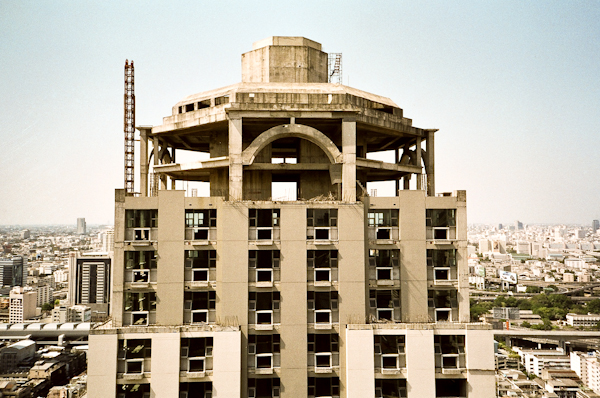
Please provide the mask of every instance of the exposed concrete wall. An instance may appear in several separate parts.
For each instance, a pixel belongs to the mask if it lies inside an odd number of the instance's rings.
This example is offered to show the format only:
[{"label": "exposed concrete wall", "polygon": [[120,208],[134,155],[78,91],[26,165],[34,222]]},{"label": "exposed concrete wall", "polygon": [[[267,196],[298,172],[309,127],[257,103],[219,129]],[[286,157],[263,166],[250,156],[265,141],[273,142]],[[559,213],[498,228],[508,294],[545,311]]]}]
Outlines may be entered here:
[{"label": "exposed concrete wall", "polygon": [[280,376],[282,388],[281,396],[290,398],[297,397],[299,392],[307,391],[307,379],[306,375],[307,363],[307,286],[306,277],[307,273],[306,224],[306,206],[286,205],[281,207],[281,251],[282,255],[281,268],[281,280],[279,284],[279,289],[282,293],[281,302],[281,326],[279,330],[281,339],[281,371]]},{"label": "exposed concrete wall", "polygon": [[400,266],[402,322],[429,322],[427,302],[427,279],[426,256],[425,227],[425,191],[401,191],[398,198],[400,234]]},{"label": "exposed concrete wall", "polygon": [[157,287],[157,325],[178,325],[183,323],[184,263],[184,240],[185,222],[184,191],[159,191],[158,202],[158,234],[160,242],[158,254],[157,271],[158,280]]},{"label": "exposed concrete wall", "polygon": [[481,397],[494,396],[495,392],[495,379],[494,342],[492,330],[467,330],[465,338],[467,365],[468,370],[467,379],[469,384],[468,389],[468,397]]},{"label": "exposed concrete wall", "polygon": [[328,79],[328,53],[321,52],[321,44],[303,38],[279,37],[273,37],[256,43],[253,50],[242,55],[242,82],[278,82],[301,83],[326,83]]},{"label": "exposed concrete wall", "polygon": [[431,398],[436,397],[435,374],[434,334],[433,330],[407,330],[406,335],[407,385],[407,392],[408,398]]},{"label": "exposed concrete wall", "polygon": [[346,330],[346,374],[345,381],[347,398],[367,398],[374,397],[375,393],[374,364],[374,339],[372,330]]},{"label": "exposed concrete wall", "polygon": [[96,335],[89,335],[88,366],[87,372],[88,376],[88,398],[114,398],[116,394],[117,358],[118,343],[116,334]]},{"label": "exposed concrete wall", "polygon": [[213,397],[224,398],[246,396],[241,394],[241,386],[242,382],[241,375],[241,368],[239,359],[242,358],[241,341],[241,332],[220,332],[213,335],[213,375],[212,379],[213,387]]},{"label": "exposed concrete wall", "polygon": [[151,379],[151,390],[154,397],[176,397],[175,392],[179,391],[180,342],[180,333],[152,333],[151,360],[151,368],[152,372]]},{"label": "exposed concrete wall", "polygon": [[242,119],[229,119],[229,159],[230,163],[229,168],[229,200],[236,201],[242,200],[243,192],[243,170],[241,153],[242,155]]},{"label": "exposed concrete wall", "polygon": [[356,123],[355,119],[344,119],[342,123],[342,143],[343,159],[342,182],[342,201],[347,202],[356,202]]}]

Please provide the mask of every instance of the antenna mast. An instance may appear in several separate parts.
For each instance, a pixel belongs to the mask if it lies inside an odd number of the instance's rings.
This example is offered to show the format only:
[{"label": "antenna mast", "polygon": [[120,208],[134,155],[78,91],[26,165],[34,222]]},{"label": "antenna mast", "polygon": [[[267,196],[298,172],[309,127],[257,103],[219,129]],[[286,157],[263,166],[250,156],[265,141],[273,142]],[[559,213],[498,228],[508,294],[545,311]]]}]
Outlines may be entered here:
[{"label": "antenna mast", "polygon": [[135,123],[135,105],[134,82],[134,66],[133,59],[130,64],[126,59],[124,71],[124,125],[125,147],[125,189],[126,195],[133,195],[134,191],[134,145]]},{"label": "antenna mast", "polygon": [[329,83],[333,83],[342,84],[342,53],[328,53],[328,79]]}]

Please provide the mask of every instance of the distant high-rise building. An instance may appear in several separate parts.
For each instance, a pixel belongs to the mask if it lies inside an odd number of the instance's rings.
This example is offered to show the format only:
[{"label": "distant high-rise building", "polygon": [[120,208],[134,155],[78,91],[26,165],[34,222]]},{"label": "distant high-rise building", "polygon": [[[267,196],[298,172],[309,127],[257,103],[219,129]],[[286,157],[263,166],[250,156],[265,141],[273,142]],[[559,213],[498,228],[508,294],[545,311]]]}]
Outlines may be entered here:
[{"label": "distant high-rise building", "polygon": [[111,259],[107,253],[90,253],[80,254],[72,251],[69,255],[69,291],[68,300],[71,305],[77,305],[82,304],[91,307],[92,312],[99,312],[108,313],[108,307],[110,300],[110,277]]},{"label": "distant high-rise building", "polygon": [[600,221],[598,220],[593,220],[592,223],[592,229],[594,233],[597,232],[600,228]]},{"label": "distant high-rise building", "polygon": [[102,247],[102,251],[105,252],[109,253],[114,251],[114,231],[112,228],[111,230],[107,230],[103,232],[102,231],[101,237]]},{"label": "distant high-rise building", "polygon": [[78,218],[77,221],[77,234],[81,235],[85,235],[86,233],[86,225],[85,218]]},{"label": "distant high-rise building", "polygon": [[516,220],[515,223],[515,230],[523,230],[523,223],[519,222],[521,221]]},{"label": "distant high-rise building", "polygon": [[20,256],[14,256],[16,257],[0,258],[0,283],[4,286],[25,286],[27,283],[27,275],[28,271],[27,264],[27,259]]},{"label": "distant high-rise building", "polygon": [[502,224],[498,224],[498,230],[502,230],[503,229],[503,225]]},{"label": "distant high-rise building", "polygon": [[9,323],[21,323],[25,320],[32,318],[36,315],[36,308],[37,294],[31,287],[24,288],[16,285],[11,291],[9,297],[10,302],[9,307]]},{"label": "distant high-rise building", "polygon": [[26,229],[22,231],[21,232],[21,238],[24,239],[29,239],[30,237],[30,230]]}]

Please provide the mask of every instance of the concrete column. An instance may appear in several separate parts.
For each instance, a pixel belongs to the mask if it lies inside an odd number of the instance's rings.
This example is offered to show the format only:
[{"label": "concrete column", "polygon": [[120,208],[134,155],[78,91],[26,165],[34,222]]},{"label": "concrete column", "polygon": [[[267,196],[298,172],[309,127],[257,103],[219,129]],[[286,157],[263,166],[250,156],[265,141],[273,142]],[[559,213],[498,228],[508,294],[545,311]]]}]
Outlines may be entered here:
[{"label": "concrete column", "polygon": [[155,397],[164,397],[171,396],[173,391],[178,391],[179,387],[180,346],[180,333],[156,333],[152,335],[151,358],[151,374],[152,380],[151,385]]},{"label": "concrete column", "polygon": [[[435,370],[434,335],[433,330],[407,330],[406,337],[406,353],[407,375],[407,386],[408,398],[436,397]],[[483,397],[486,395],[473,395]]]},{"label": "concrete column", "polygon": [[140,191],[141,197],[148,197],[148,135],[151,130],[150,128],[139,128],[140,134],[140,156],[139,160],[140,178]]},{"label": "concrete column", "polygon": [[243,197],[243,169],[241,157],[242,149],[242,118],[236,119],[229,119],[229,132],[228,136],[229,150],[229,201],[241,201]]},{"label": "concrete column", "polygon": [[346,377],[345,381],[347,398],[363,398],[374,397],[375,390],[374,367],[374,339],[372,330],[346,330]]},{"label": "concrete column", "polygon": [[[416,139],[415,156],[415,165],[419,167],[421,167],[422,163],[421,156],[421,137],[417,137]],[[417,190],[422,190],[422,173],[418,173],[416,176],[417,180]]]},{"label": "concrete column", "polygon": [[435,130],[427,130],[426,146],[428,170],[427,171],[427,196],[435,196],[435,172],[434,149],[434,136]]},{"label": "concrete column", "polygon": [[412,175],[408,174],[403,177],[403,189],[405,190],[409,190],[410,188],[410,182],[411,176]]},{"label": "concrete column", "polygon": [[[153,140],[153,153],[154,161],[153,163],[155,166],[160,164],[160,149],[159,147],[160,145],[158,137],[154,137]],[[159,190],[166,190],[166,179],[164,176],[160,175],[160,183]],[[158,176],[155,170],[155,179]]]},{"label": "concrete column", "polygon": [[[241,332],[238,331],[216,332],[213,337],[213,351],[215,354],[213,358],[213,375],[212,379],[213,387],[213,397],[217,398],[238,397],[246,396],[241,392],[241,369],[243,364],[245,369],[245,362],[239,363],[242,357],[241,340]],[[168,397],[173,395],[164,395]]]},{"label": "concrete column", "polygon": [[179,325],[183,323],[184,281],[184,272],[183,265],[185,261],[184,255],[185,251],[184,244],[185,222],[184,191],[159,191],[158,200],[158,235],[160,239],[160,245],[157,269],[157,294],[158,302],[156,316],[156,322],[160,325]]},{"label": "concrete column", "polygon": [[[396,179],[395,182],[395,195],[393,196],[399,196],[400,184],[400,179]],[[400,159],[399,156],[399,150],[397,147],[394,151],[395,159],[395,164],[399,164]]]},{"label": "concrete column", "polygon": [[106,397],[111,398],[115,397],[116,393],[117,360],[118,342],[117,334],[91,334],[89,337],[90,347],[89,345],[88,357],[90,361],[88,365],[88,372],[89,377],[88,386],[88,397],[95,398],[102,398]]},{"label": "concrete column", "polygon": [[342,180],[342,201],[347,202],[356,202],[356,121],[352,118],[345,118],[342,122],[342,149],[343,157]]},{"label": "concrete column", "polygon": [[482,397],[490,397],[495,396],[495,380],[494,376],[495,372],[494,349],[494,345],[493,334],[491,330],[467,330],[465,338],[465,348],[467,360],[467,376],[469,396]]}]

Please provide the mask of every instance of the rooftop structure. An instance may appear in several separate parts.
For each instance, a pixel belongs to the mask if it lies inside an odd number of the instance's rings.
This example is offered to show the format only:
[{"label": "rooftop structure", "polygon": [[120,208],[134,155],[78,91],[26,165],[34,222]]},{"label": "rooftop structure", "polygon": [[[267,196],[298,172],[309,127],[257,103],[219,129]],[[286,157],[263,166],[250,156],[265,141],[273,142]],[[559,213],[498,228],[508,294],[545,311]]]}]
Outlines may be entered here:
[{"label": "rooftop structure", "polygon": [[[189,96],[176,104],[160,126],[140,127],[139,193],[131,194],[118,188],[115,197],[114,269],[111,322],[91,331],[88,376],[90,397],[184,396],[217,397],[493,397],[495,386],[492,332],[485,325],[469,323],[466,234],[466,192],[435,194],[434,169],[434,129],[417,128],[391,99],[328,81],[328,57],[319,43],[300,37],[272,37],[254,44],[253,49],[242,55],[242,83]],[[393,180],[395,188],[393,197],[371,197],[365,192],[368,182]],[[187,196],[185,191],[175,189],[177,181],[210,183],[210,197]],[[285,201],[273,198],[283,182],[294,187]],[[371,160],[369,154],[390,150],[391,162]],[[177,154],[184,152],[197,159],[179,163]]]}]

